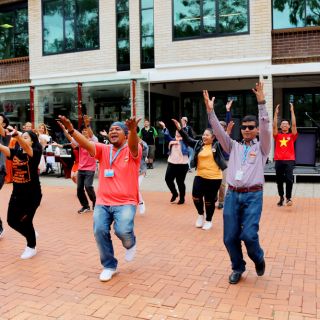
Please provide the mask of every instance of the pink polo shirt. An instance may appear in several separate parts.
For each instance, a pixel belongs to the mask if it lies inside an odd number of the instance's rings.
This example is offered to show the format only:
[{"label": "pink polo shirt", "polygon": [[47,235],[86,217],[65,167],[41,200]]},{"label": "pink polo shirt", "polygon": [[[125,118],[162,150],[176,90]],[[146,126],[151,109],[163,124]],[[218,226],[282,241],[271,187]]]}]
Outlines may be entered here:
[{"label": "pink polo shirt", "polygon": [[[126,205],[130,204],[134,205],[138,205],[138,196],[139,190],[138,181],[140,162],[142,155],[142,149],[139,143],[137,157],[133,157],[127,144],[121,151],[120,151],[110,167],[110,149],[114,146],[111,144],[107,145],[100,143],[95,143],[95,157],[99,162],[99,181],[96,204],[109,206],[114,205]],[[109,170],[112,169],[114,173],[114,177],[106,177],[106,170]],[[115,156],[115,152],[113,151],[112,155]]]}]

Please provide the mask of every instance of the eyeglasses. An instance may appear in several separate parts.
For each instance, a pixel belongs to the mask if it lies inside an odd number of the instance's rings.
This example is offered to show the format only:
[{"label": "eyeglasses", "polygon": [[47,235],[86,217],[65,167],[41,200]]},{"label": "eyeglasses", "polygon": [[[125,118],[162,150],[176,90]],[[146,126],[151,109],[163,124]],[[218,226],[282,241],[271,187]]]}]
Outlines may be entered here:
[{"label": "eyeglasses", "polygon": [[240,126],[241,130],[246,130],[248,128],[250,131],[256,128],[256,126],[252,125],[242,125]]}]

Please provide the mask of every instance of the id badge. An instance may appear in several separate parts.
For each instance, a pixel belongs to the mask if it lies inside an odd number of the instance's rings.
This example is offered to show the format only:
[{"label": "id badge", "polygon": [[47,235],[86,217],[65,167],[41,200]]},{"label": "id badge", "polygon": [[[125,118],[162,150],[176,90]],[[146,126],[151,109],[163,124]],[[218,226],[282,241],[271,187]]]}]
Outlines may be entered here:
[{"label": "id badge", "polygon": [[112,169],[105,169],[104,172],[104,177],[108,178],[113,177],[114,177],[114,170]]},{"label": "id badge", "polygon": [[242,180],[243,176],[243,171],[242,170],[238,170],[236,171],[235,180],[240,181]]}]

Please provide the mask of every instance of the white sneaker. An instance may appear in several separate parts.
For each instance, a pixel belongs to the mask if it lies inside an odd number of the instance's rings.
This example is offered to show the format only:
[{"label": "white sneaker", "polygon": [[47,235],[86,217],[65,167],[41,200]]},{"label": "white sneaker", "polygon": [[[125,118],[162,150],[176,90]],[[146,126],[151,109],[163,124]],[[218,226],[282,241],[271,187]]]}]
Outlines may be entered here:
[{"label": "white sneaker", "polygon": [[133,260],[136,253],[136,243],[134,246],[129,249],[126,250],[125,256],[125,260],[128,262],[132,261]]},{"label": "white sneaker", "polygon": [[36,248],[31,248],[27,246],[21,256],[21,259],[29,259],[31,258],[37,254],[37,252]]},{"label": "white sneaker", "polygon": [[102,272],[101,272],[99,277],[100,281],[107,281],[111,280],[112,276],[116,273],[116,270],[112,269],[110,269],[104,268]]},{"label": "white sneaker", "polygon": [[142,203],[139,203],[139,210],[140,214],[144,214],[146,209],[145,206],[144,202],[140,202]]},{"label": "white sneaker", "polygon": [[198,215],[198,217],[196,221],[195,225],[197,228],[201,228],[203,226],[204,216],[202,215]]},{"label": "white sneaker", "polygon": [[212,228],[212,223],[213,222],[205,221],[202,227],[203,230],[208,230]]}]

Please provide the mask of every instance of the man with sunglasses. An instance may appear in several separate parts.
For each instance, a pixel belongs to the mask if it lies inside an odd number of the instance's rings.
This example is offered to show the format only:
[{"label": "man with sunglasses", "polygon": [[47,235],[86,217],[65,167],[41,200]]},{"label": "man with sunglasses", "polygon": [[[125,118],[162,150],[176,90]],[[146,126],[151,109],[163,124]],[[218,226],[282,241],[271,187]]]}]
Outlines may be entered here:
[{"label": "man with sunglasses", "polygon": [[274,155],[276,175],[276,180],[278,191],[280,198],[279,202],[277,204],[280,208],[284,203],[284,189],[283,184],[286,184],[286,206],[292,206],[292,190],[294,179],[293,175],[293,171],[295,163],[295,153],[294,144],[296,140],[298,135],[294,110],[294,107],[292,103],[290,103],[291,121],[291,133],[290,130],[290,124],[289,120],[282,119],[280,125],[281,132],[278,132],[278,117],[280,104],[276,106],[274,114],[273,127],[273,136],[275,140],[275,155]]},{"label": "man with sunglasses", "polygon": [[[229,185],[225,200],[223,216],[224,218],[224,243],[230,256],[232,267],[232,272],[229,277],[229,283],[234,284],[238,283],[245,268],[246,263],[243,258],[241,243],[242,240],[246,247],[249,257],[254,262],[257,275],[262,276],[265,271],[265,266],[264,253],[260,245],[258,233],[260,219],[262,210],[264,175],[264,168],[271,146],[271,134],[269,126],[269,119],[266,107],[265,97],[263,89],[263,82],[258,82],[252,91],[255,93],[258,103],[259,117],[259,128],[256,116],[248,115],[243,118],[241,124],[241,131],[243,139],[240,143],[231,139],[219,122],[214,110],[214,97],[210,100],[207,90],[203,90],[203,94],[210,123],[218,140],[225,151],[230,154],[227,176],[227,184]],[[256,138],[259,131],[259,142]]]}]

